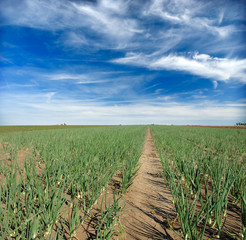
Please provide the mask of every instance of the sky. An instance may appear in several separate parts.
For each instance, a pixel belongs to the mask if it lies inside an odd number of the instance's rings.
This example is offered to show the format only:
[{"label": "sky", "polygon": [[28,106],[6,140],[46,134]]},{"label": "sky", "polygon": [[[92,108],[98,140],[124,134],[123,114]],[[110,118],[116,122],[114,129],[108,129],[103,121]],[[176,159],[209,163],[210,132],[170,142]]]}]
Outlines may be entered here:
[{"label": "sky", "polygon": [[233,125],[238,122],[246,122],[246,5],[243,0],[218,0],[214,1],[196,0],[20,0],[0,0],[0,125],[23,125],[70,124],[82,125],[87,124],[124,124]]}]

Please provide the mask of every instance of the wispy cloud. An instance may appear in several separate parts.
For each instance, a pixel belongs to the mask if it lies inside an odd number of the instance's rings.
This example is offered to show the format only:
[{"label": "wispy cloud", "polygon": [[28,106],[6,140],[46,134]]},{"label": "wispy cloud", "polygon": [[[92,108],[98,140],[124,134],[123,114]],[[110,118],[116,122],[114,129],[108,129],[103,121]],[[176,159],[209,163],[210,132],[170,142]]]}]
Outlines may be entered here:
[{"label": "wispy cloud", "polygon": [[[0,124],[56,124],[65,122],[69,124],[147,124],[151,123],[168,124],[195,124],[199,123],[202,124],[206,123],[213,124],[233,124],[238,121],[245,119],[246,115],[242,110],[246,105],[242,103],[226,104],[220,104],[216,102],[200,101],[195,104],[184,103],[168,101],[164,102],[144,103],[133,103],[129,105],[121,105],[116,103],[112,106],[105,105],[100,102],[90,102],[72,101],[65,98],[57,98],[54,92],[41,95],[34,95],[30,94],[26,95],[12,96],[12,98],[7,98],[10,96],[1,96],[1,99],[7,107],[18,100],[18,104],[10,108],[1,109],[1,114],[5,117],[1,120]],[[27,113],[30,118],[23,118]],[[16,116],[13,118],[13,113]]]},{"label": "wispy cloud", "polygon": [[215,89],[218,87],[218,82],[217,81],[213,81],[214,90]]},{"label": "wispy cloud", "polygon": [[[228,11],[231,5],[224,4],[222,8],[215,8],[214,3],[190,0],[174,1],[165,0],[133,1],[113,0],[115,1],[103,0],[99,0],[94,2],[84,1],[53,0],[51,1],[25,0],[17,2],[13,0],[4,0],[0,2],[2,18],[2,25],[13,25],[22,26],[51,31],[62,31],[60,42],[65,45],[76,48],[80,48],[86,46],[86,48],[99,48],[121,50],[125,49],[140,50],[150,53],[158,50],[163,53],[170,51],[180,46],[189,39],[199,38],[199,45],[209,43],[209,49],[211,52],[214,48],[214,42],[218,41],[224,44],[227,38],[231,42],[235,42],[237,47],[241,45],[235,36],[232,40],[231,36],[240,31],[235,25],[227,23],[228,16],[233,19],[244,19],[240,13],[240,5],[234,3],[233,8],[237,14]],[[158,30],[152,20],[156,18],[162,20],[161,26]],[[199,48],[194,50],[202,51]]]},{"label": "wispy cloud", "polygon": [[50,92],[44,95],[47,99],[46,98],[46,103],[50,104],[51,102],[52,97],[57,93],[55,92]]},{"label": "wispy cloud", "polygon": [[0,55],[0,62],[7,63],[13,64],[12,63],[12,61]]},{"label": "wispy cloud", "polygon": [[97,37],[109,39],[107,44],[111,41],[115,41],[115,44],[112,43],[108,48],[115,47],[121,48],[136,34],[142,33],[143,30],[140,29],[136,20],[132,18],[127,14],[128,2],[121,0],[114,1],[102,0],[97,3],[88,4],[88,2],[77,2],[61,0],[63,1],[54,0],[50,1],[28,0],[24,0],[17,3],[13,0],[8,1],[3,1],[0,5],[4,10],[2,13],[4,20],[2,24],[7,24],[30,27],[32,28],[52,31],[61,30],[66,30],[71,32],[65,34],[64,43],[77,46],[88,45],[88,40],[83,32],[92,31],[97,34]]},{"label": "wispy cloud", "polygon": [[[211,13],[210,9],[213,7],[211,3],[191,0],[176,1],[160,0],[152,0],[143,13],[147,16],[156,16],[166,21],[176,24],[182,25],[183,27],[186,26],[190,29],[195,30],[193,29],[200,30],[206,30],[212,34],[216,34],[222,37],[226,37],[231,34],[235,31],[233,25],[221,26],[224,16],[224,10],[219,10],[219,19],[211,19]],[[217,13],[214,14],[217,15]]]},{"label": "wispy cloud", "polygon": [[[43,75],[43,78],[47,78],[48,80],[57,81],[73,81],[69,83],[82,84],[88,84],[105,83],[111,81],[107,79],[105,80],[98,80],[99,77],[96,77],[94,72],[93,76],[92,74],[76,74],[58,73],[52,73],[54,74]],[[77,80],[75,81],[73,80]]]},{"label": "wispy cloud", "polygon": [[[100,98],[102,102],[106,101],[112,105],[111,101],[116,98],[119,100],[130,100],[140,97],[144,93],[138,90],[154,77],[141,75],[133,76],[130,72],[124,71],[101,71],[96,69],[92,72],[88,69],[82,73],[76,73],[76,69],[68,69],[61,71],[52,71],[35,68],[23,67],[21,68],[4,69],[3,73],[5,81],[0,88],[0,90],[3,89],[8,90],[8,94],[15,93],[22,93],[30,91],[28,90],[23,90],[24,86],[28,86],[32,87],[32,91],[38,95],[52,92],[56,92],[56,97],[60,97],[64,95],[72,99],[79,99],[85,101],[88,99],[96,99]],[[17,79],[15,84],[6,78]],[[25,84],[18,83],[24,80]]]},{"label": "wispy cloud", "polygon": [[131,65],[142,66],[150,69],[165,70],[171,70],[188,72],[188,73],[207,78],[214,80],[223,81],[237,80],[241,82],[246,83],[246,59],[233,59],[212,57],[207,54],[201,54],[195,53],[189,56],[175,55],[171,54],[163,57],[158,56],[148,55],[129,53],[125,57],[117,59],[112,60],[112,62],[120,64],[127,64]]},{"label": "wispy cloud", "polygon": [[44,75],[50,80],[78,80],[85,77],[84,75],[76,74],[59,73],[57,73],[59,74],[55,73],[53,74]]},{"label": "wispy cloud", "polygon": [[[24,116],[34,123],[45,123],[46,118],[55,123],[60,121],[74,124],[133,123],[172,123],[187,122],[212,119],[216,122],[222,119],[232,123],[246,117],[242,113],[243,105],[227,105],[243,96],[235,92],[246,83],[245,33],[243,5],[241,1],[234,1],[156,0],[100,0],[94,1],[78,0],[1,0],[0,5],[1,18],[0,25],[4,34],[4,42],[0,43],[1,81],[1,105],[5,107],[0,110],[1,115],[5,118],[4,123],[11,123],[12,119],[18,119],[19,123],[24,123]],[[224,93],[229,89],[236,88],[232,97]],[[213,98],[217,99],[210,102],[205,101]]]}]

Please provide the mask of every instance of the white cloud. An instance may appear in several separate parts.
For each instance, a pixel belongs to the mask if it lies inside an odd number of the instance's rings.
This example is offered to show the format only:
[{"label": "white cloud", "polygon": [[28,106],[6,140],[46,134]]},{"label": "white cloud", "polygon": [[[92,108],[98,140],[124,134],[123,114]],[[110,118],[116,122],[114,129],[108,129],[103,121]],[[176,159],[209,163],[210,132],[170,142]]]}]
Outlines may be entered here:
[{"label": "white cloud", "polygon": [[[187,28],[186,31],[192,30],[193,31],[203,31],[204,35],[204,30],[212,34],[214,34],[224,38],[232,34],[235,30],[234,26],[230,25],[226,26],[220,26],[221,23],[224,17],[224,11],[226,10],[221,11],[220,9],[217,10],[215,16],[212,15],[213,18],[211,20],[211,8],[215,7],[209,3],[205,2],[190,0],[173,1],[165,0],[152,0],[148,6],[147,4],[146,10],[142,13],[146,16],[156,16],[166,21],[182,26],[182,28]],[[217,21],[217,15],[219,15],[219,19]]]},{"label": "white cloud", "polygon": [[64,1],[56,1],[54,0],[48,1],[28,0],[18,1],[18,2],[12,0],[8,1],[2,1],[1,6],[4,11],[2,11],[2,14],[5,19],[7,19],[7,23],[22,26],[26,26],[34,28],[44,29],[47,30],[47,29],[52,30],[65,28],[71,26],[75,19],[73,18],[74,13],[73,9]]},{"label": "white cloud", "polygon": [[[99,98],[103,101],[106,99],[110,99],[113,101],[114,98],[126,100],[140,97],[139,89],[152,79],[154,77],[141,75],[133,76],[130,72],[122,71],[110,71],[94,68],[91,70],[87,68],[82,71],[80,66],[77,68],[69,68],[57,71],[53,70],[52,73],[48,73],[49,70],[43,71],[45,69],[24,67],[20,68],[7,68],[2,71],[4,82],[0,88],[5,92],[18,94],[30,91],[37,94],[45,92],[56,92],[56,97],[65,96],[72,99],[77,98],[84,101],[92,99]],[[18,79],[18,82],[24,82],[27,84],[13,84],[9,79]],[[26,89],[28,85],[32,90]],[[45,97],[42,101],[46,101]],[[81,73],[76,73],[77,70]]]},{"label": "white cloud", "polygon": [[78,47],[83,46],[87,46],[89,45],[89,41],[84,35],[84,34],[72,32],[68,32],[70,33],[64,34],[64,44],[70,46],[75,47],[73,46]]},{"label": "white cloud", "polygon": [[47,104],[51,103],[51,101],[52,97],[57,93],[55,92],[48,92],[50,93],[46,93],[45,96],[47,98],[46,103],[49,103]]},{"label": "white cloud", "polygon": [[219,26],[223,21],[225,12],[225,9],[221,9],[218,17],[218,22]]},{"label": "white cloud", "polygon": [[92,5],[87,5],[74,3],[72,4],[79,14],[83,15],[86,19],[87,24],[93,29],[97,32],[103,33],[116,39],[121,39],[122,42],[132,37],[136,33],[140,33],[143,31],[138,28],[137,22],[133,19],[129,18],[128,16],[124,14],[127,7],[127,2],[119,1],[115,1],[111,3],[107,0],[103,0],[99,2],[99,4],[94,6]]},{"label": "white cloud", "polygon": [[246,84],[246,59],[236,59],[220,58],[212,57],[206,54],[200,54],[196,53],[192,56],[183,56],[175,55],[159,56],[138,54],[130,53],[125,57],[113,60],[112,62],[120,64],[126,64],[147,67],[145,68],[160,70],[171,70],[188,72],[188,73],[206,78],[219,81],[225,81],[236,80]]},{"label": "white cloud", "polygon": [[84,75],[79,74],[75,74],[59,73],[56,73],[52,74],[45,75],[43,76],[47,77],[47,79],[52,80],[78,80],[85,77],[84,76]]},{"label": "white cloud", "polygon": [[108,38],[111,40],[104,44],[104,48],[111,41],[112,42],[108,47],[124,47],[129,40],[136,34],[142,33],[143,30],[140,29],[136,20],[130,17],[127,13],[128,5],[128,1],[118,0],[113,1],[105,0],[101,0],[97,3],[91,4],[84,2],[76,2],[61,0],[42,1],[36,0],[25,0],[17,2],[12,0],[8,1],[3,1],[0,5],[4,11],[1,12],[5,20],[3,24],[9,24],[34,28],[52,31],[59,30],[70,31],[65,36],[64,43],[69,45],[80,46],[89,44],[84,32],[88,31],[88,29],[94,31],[101,38]]},{"label": "white cloud", "polygon": [[218,87],[218,82],[217,81],[213,81],[214,90],[215,89]]},{"label": "white cloud", "polygon": [[65,122],[69,124],[147,124],[151,123],[162,124],[223,124],[221,125],[233,124],[246,118],[245,108],[245,104],[239,103],[232,103],[222,104],[215,102],[200,101],[196,100],[197,104],[191,103],[172,102],[168,98],[151,103],[141,103],[140,101],[127,105],[117,104],[116,101],[114,106],[110,105],[106,105],[101,102],[87,102],[79,100],[71,100],[64,98],[58,98],[54,92],[48,92],[50,93],[34,95],[31,94],[7,96],[1,96],[1,101],[6,107],[0,110],[1,115],[5,118],[2,118],[0,124],[56,124]]},{"label": "white cloud", "polygon": [[246,110],[246,103],[229,103],[225,105],[228,105],[226,106],[233,107],[244,107]]},{"label": "white cloud", "polygon": [[210,59],[212,59],[210,58],[212,57],[207,54],[200,54],[197,52],[196,52],[193,57],[193,59],[194,59],[202,61],[206,61]]},{"label": "white cloud", "polygon": [[68,81],[69,83],[82,84],[88,84],[105,83],[111,81],[107,79],[97,80],[101,77],[97,76],[95,76],[99,73],[89,74],[77,74],[59,73],[54,73],[52,74],[41,74],[39,77],[43,79],[46,79],[54,81]]},{"label": "white cloud", "polygon": [[[24,0],[20,1],[10,0],[3,0],[0,4],[1,13],[4,20],[1,24],[9,24],[51,31],[61,30],[64,31],[58,42],[68,47],[90,49],[99,48],[120,50],[127,49],[132,49],[149,53],[157,51],[163,52],[172,51],[176,47],[181,45],[188,39],[194,41],[193,37],[199,39],[199,45],[203,43],[208,44],[210,51],[215,48],[214,41],[220,41],[224,44],[225,39],[230,36],[238,30],[234,25],[220,25],[226,17],[234,19],[242,17],[239,12],[235,17],[228,9],[228,5],[218,7],[214,2],[206,2],[191,0],[174,0],[172,1],[166,0],[132,1],[116,0],[99,0],[95,2],[85,1],[51,0]],[[153,22],[157,18],[163,19],[163,24],[158,30]],[[137,4],[138,8],[132,8],[133,4]],[[235,36],[236,46],[240,46]],[[230,46],[232,43],[232,39],[228,39]],[[216,47],[218,47],[218,42],[216,42]]]},{"label": "white cloud", "polygon": [[13,64],[14,63],[10,60],[0,55],[0,62]]},{"label": "white cloud", "polygon": [[89,84],[104,83],[109,82],[109,80],[95,80],[93,81],[78,81],[77,84]]}]

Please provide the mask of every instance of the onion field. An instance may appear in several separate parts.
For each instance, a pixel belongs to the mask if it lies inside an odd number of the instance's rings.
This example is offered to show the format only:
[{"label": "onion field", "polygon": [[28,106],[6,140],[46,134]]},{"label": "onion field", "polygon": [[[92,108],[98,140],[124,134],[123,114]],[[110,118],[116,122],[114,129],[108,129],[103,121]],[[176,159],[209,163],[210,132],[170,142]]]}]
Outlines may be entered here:
[{"label": "onion field", "polygon": [[[181,227],[180,231],[175,232],[184,239],[203,239],[206,231],[215,233],[217,238],[221,238],[223,231],[225,236],[224,239],[232,238],[237,238],[246,239],[246,130],[230,129],[201,128],[170,126],[151,126],[152,133],[160,156],[164,172],[165,179],[171,190],[176,210]],[[228,220],[227,212],[229,204],[238,206],[241,212],[241,232],[229,232],[225,227]]]},{"label": "onion field", "polygon": [[[76,230],[88,217],[93,206],[113,176],[119,170],[121,174],[121,192],[125,193],[131,182],[141,153],[147,126],[118,126],[116,127],[79,128],[59,130],[47,130],[4,134],[0,136],[1,157],[0,166],[0,180],[1,184],[0,193],[1,202],[0,211],[0,233],[1,239],[43,239],[71,239],[76,236]],[[96,231],[96,239],[109,239],[114,230],[114,227],[118,224],[119,200],[116,194],[113,203],[102,207],[101,214]]]},{"label": "onion field", "polygon": [[[94,235],[89,239],[113,239],[123,231],[119,216],[125,209],[121,197],[126,194],[141,166],[138,161],[143,150],[146,133],[148,126],[139,126],[114,126],[55,129],[5,133],[0,135],[0,239],[85,239],[78,233],[86,222],[91,221],[91,213],[96,204],[99,210],[94,228]],[[240,129],[207,128],[175,126],[151,125],[150,127],[156,148],[159,154],[162,167],[160,175],[164,179],[172,193],[173,201],[176,210],[175,219],[163,219],[163,227],[165,221],[178,238],[195,240],[213,237],[224,239],[246,239],[246,130]],[[117,191],[114,191],[110,202],[107,198],[107,189],[116,174],[120,178]],[[232,224],[231,212],[233,208],[239,218]],[[235,232],[230,225],[235,224],[239,230]]]}]

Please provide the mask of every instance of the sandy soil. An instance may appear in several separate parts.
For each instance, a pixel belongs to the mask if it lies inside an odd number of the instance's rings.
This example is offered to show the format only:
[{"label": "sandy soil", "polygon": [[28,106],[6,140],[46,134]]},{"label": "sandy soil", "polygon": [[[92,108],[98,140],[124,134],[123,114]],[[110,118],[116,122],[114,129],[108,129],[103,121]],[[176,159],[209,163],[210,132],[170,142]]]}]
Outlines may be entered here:
[{"label": "sandy soil", "polygon": [[238,129],[246,129],[246,126],[211,126],[197,125],[185,125],[183,126],[190,127],[194,127],[209,128],[223,128]]},{"label": "sandy soil", "polygon": [[[175,208],[172,202],[172,196],[169,188],[165,182],[162,176],[163,171],[160,163],[160,159],[155,146],[150,130],[148,129],[143,151],[139,161],[140,163],[140,169],[132,185],[128,190],[126,194],[121,197],[125,202],[127,211],[121,214],[121,222],[125,230],[125,232],[119,236],[114,238],[118,240],[127,240],[164,239],[182,239],[169,227],[168,220],[172,225],[176,231],[180,231],[180,224],[176,217],[176,213]],[[226,222],[220,239],[233,239],[227,234],[226,230],[233,234],[238,234],[241,230],[242,227],[241,220],[240,208],[229,199],[228,205]],[[216,231],[207,226],[205,233],[204,239],[215,239]]]},{"label": "sandy soil", "polygon": [[[175,208],[172,202],[172,196],[169,188],[162,176],[163,172],[159,157],[152,137],[150,129],[148,129],[142,154],[139,160],[139,170],[132,184],[127,191],[121,198],[125,204],[124,211],[120,218],[125,231],[119,235],[114,237],[114,240],[134,240],[157,239],[180,239],[168,225],[168,219],[174,227],[179,227],[176,221],[176,213]],[[102,199],[104,199],[107,191],[107,196],[108,202],[112,201],[112,192],[118,189],[119,191],[120,179],[120,173],[117,173],[110,182],[107,189],[100,197],[92,210],[88,219],[83,225],[78,228],[76,235],[77,239],[95,239],[97,224],[97,220]],[[240,208],[229,200],[228,207],[228,215],[225,227],[226,230],[234,234],[240,232],[241,227],[240,212]],[[28,152],[23,150],[18,153],[17,161],[20,168],[22,170],[24,161]],[[207,228],[204,239],[215,239],[213,230]],[[220,239],[232,239],[224,231]],[[65,238],[63,239],[69,239],[69,237]]]},{"label": "sandy soil", "polygon": [[167,219],[174,219],[176,215],[174,206],[172,202],[172,196],[170,191],[162,176],[163,170],[160,161],[150,130],[148,129],[143,151],[139,161],[140,163],[140,168],[138,173],[132,184],[125,195],[121,199],[125,201],[127,211],[121,214],[121,222],[125,230],[126,231],[116,238],[120,240],[127,239],[127,240],[136,239],[142,240],[147,239],[179,239],[177,236],[168,226]]}]

